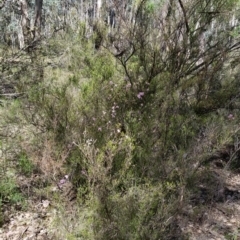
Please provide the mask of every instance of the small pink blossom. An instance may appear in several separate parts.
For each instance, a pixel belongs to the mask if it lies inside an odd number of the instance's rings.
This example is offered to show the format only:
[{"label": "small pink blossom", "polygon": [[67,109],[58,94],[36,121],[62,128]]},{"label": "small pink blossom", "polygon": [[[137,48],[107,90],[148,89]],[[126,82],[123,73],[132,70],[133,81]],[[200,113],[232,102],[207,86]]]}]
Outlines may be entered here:
[{"label": "small pink blossom", "polygon": [[233,114],[229,114],[228,117],[229,120],[233,120],[234,119],[234,115]]},{"label": "small pink blossom", "polygon": [[139,92],[137,95],[138,99],[142,99],[143,95],[144,97],[144,92]]},{"label": "small pink blossom", "polygon": [[59,182],[60,185],[64,185],[62,184],[66,183],[66,179],[61,179]]}]

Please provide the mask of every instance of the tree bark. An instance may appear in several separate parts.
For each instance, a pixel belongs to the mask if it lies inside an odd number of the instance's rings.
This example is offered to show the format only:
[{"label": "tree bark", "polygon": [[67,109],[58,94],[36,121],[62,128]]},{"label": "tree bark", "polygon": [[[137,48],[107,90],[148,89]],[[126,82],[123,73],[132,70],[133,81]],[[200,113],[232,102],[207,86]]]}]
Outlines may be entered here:
[{"label": "tree bark", "polygon": [[3,0],[1,4],[0,5],[0,11],[5,5],[6,0]]},{"label": "tree bark", "polygon": [[41,32],[42,16],[42,10],[43,0],[35,0],[35,14],[34,31],[34,40],[36,40],[40,38]]},{"label": "tree bark", "polygon": [[31,37],[30,24],[30,20],[28,16],[28,5],[26,0],[20,0],[21,12],[21,25],[22,29],[23,39],[19,39],[20,43],[20,46],[25,47],[26,43],[28,45],[30,43]]}]

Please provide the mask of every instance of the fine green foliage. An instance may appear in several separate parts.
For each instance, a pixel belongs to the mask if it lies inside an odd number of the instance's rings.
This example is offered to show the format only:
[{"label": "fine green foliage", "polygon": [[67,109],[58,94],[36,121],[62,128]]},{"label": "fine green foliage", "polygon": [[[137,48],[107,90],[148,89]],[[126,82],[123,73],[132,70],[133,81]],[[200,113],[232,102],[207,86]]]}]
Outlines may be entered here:
[{"label": "fine green foliage", "polygon": [[20,192],[16,183],[12,177],[6,177],[3,179],[1,179],[0,184],[0,196],[1,202],[6,202],[14,204],[23,202],[24,200],[24,198]]},{"label": "fine green foliage", "polygon": [[29,176],[33,173],[34,167],[34,166],[31,160],[29,160],[27,156],[23,153],[21,155],[20,153],[18,166],[21,172],[27,176]]},{"label": "fine green foliage", "polygon": [[[238,122],[240,117],[239,74],[238,50],[240,45],[238,32],[231,14],[237,14],[238,1],[184,1],[144,1],[135,1],[131,10],[134,16],[131,20],[121,19],[117,30],[109,29],[101,22],[79,23],[77,31],[66,24],[63,31],[55,35],[47,43],[40,45],[31,53],[25,53],[22,64],[17,65],[12,72],[19,79],[15,87],[25,95],[14,102],[8,122],[26,126],[27,137],[23,137],[23,132],[19,132],[19,141],[24,140],[20,145],[22,154],[18,155],[18,166],[21,173],[30,176],[34,170],[35,162],[47,178],[55,180],[66,171],[77,193],[77,203],[80,210],[75,216],[81,225],[65,223],[66,231],[59,232],[58,239],[115,239],[146,240],[184,238],[184,234],[178,229],[178,220],[184,206],[188,204],[191,196],[198,194],[200,185],[212,187],[207,201],[211,201],[217,180],[213,177],[208,169],[201,170],[213,160],[221,158],[225,163],[224,167],[239,168],[239,129]],[[14,184],[8,177],[0,185],[0,195],[3,200],[16,201],[20,198]],[[59,222],[64,222],[64,209],[58,218]]]}]

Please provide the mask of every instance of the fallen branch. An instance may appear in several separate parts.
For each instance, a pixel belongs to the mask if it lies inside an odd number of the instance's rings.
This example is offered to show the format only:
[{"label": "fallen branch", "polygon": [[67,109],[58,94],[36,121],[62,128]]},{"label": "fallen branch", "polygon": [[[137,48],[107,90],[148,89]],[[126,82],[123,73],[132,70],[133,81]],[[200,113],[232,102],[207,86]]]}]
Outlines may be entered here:
[{"label": "fallen branch", "polygon": [[20,93],[10,93],[0,94],[0,98],[1,96],[12,97],[17,97],[21,96],[25,94],[24,92]]}]

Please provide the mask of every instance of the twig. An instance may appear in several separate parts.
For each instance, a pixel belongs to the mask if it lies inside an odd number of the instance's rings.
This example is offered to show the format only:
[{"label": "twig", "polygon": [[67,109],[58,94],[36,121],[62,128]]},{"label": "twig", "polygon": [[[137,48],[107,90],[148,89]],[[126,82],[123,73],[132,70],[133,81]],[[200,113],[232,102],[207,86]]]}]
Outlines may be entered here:
[{"label": "twig", "polygon": [[22,238],[24,234],[27,230],[28,230],[29,226],[28,225],[20,235],[18,238],[18,240],[24,239]]},{"label": "twig", "polygon": [[239,151],[240,150],[240,146],[239,146],[232,155],[230,159],[224,168],[224,169],[228,170],[229,166],[232,162],[234,159],[234,158]]},{"label": "twig", "polygon": [[13,97],[17,97],[22,95],[26,93],[24,92],[20,93],[12,93],[0,94],[0,96],[6,96]]},{"label": "twig", "polygon": [[183,13],[184,17],[184,19],[186,27],[186,32],[189,33],[190,32],[190,28],[187,20],[187,17],[185,9],[181,0],[178,0],[179,3]]}]

